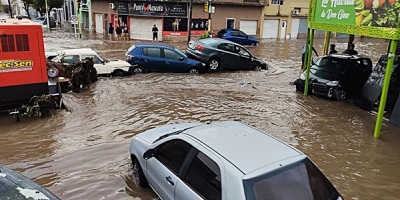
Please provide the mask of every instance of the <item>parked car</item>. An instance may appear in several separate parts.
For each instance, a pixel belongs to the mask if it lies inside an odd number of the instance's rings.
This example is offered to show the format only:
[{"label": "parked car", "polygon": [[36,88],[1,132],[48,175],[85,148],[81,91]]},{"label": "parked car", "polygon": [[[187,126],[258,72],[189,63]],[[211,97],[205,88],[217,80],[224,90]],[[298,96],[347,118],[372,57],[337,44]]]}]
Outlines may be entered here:
[{"label": "parked car", "polygon": [[134,73],[151,72],[186,72],[196,74],[205,72],[205,64],[196,60],[189,58],[180,50],[171,45],[165,43],[159,42],[156,43],[152,42],[139,42],[134,44],[127,50],[126,55],[126,61],[133,65],[137,65],[134,69]]},{"label": "parked car", "polygon": [[240,30],[234,29],[222,29],[217,33],[217,37],[231,41],[242,45],[257,45],[259,42],[255,37],[247,35],[247,34]]},{"label": "parked car", "polygon": [[133,165],[134,181],[142,187],[149,185],[161,199],[220,199],[224,200],[233,199],[247,199],[251,200],[266,199],[305,199],[332,200],[343,199],[331,183],[306,155],[293,147],[255,128],[237,121],[226,121],[205,124],[197,123],[187,123],[167,125],[152,129],[136,135],[132,139],[130,150]]},{"label": "parked car", "polygon": [[0,199],[8,199],[23,200],[36,199],[40,200],[44,199],[49,200],[59,200],[59,198],[48,190],[41,186],[24,176],[12,170],[2,166],[0,166]]},{"label": "parked car", "polygon": [[83,48],[79,49],[75,49],[61,50],[56,52],[58,56],[54,57],[54,52],[46,52],[46,56],[48,59],[52,57],[51,61],[56,62],[62,62],[71,64],[75,64],[87,58],[92,58],[98,75],[117,75],[119,76],[124,75],[128,75],[133,73],[133,69],[129,63],[125,61],[116,59],[107,59],[103,58],[96,52],[90,48]]},{"label": "parked car", "polygon": [[[372,63],[371,59],[365,56],[341,54],[331,54],[321,58],[311,65],[309,80],[309,93],[330,98],[340,100],[345,100],[349,95],[354,95],[360,92],[362,87],[372,72]],[[306,70],[300,76],[294,83],[296,86],[296,90],[303,92],[306,78]]]},{"label": "parked car", "polygon": [[25,15],[18,15],[14,17],[17,19],[31,19],[29,16]]},{"label": "parked car", "polygon": [[195,41],[190,41],[187,47],[186,52],[189,56],[194,58],[202,62],[207,63],[208,68],[213,71],[221,68],[236,69],[243,69],[256,70],[267,69],[267,64],[262,60],[253,56],[247,49],[242,46],[238,44],[224,39],[216,38],[206,38]]},{"label": "parked car", "polygon": [[[33,20],[33,21],[41,24],[43,28],[47,28],[47,21],[46,17],[39,17]],[[50,28],[55,28],[56,26],[56,21],[53,17],[49,17],[49,20]]]}]

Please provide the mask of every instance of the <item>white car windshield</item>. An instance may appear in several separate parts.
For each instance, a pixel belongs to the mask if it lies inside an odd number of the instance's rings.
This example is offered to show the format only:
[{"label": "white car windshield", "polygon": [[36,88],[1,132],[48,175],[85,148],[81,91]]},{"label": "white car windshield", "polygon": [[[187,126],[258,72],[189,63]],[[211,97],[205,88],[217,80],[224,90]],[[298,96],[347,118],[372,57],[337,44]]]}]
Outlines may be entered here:
[{"label": "white car windshield", "polygon": [[340,198],[339,194],[330,182],[310,160],[306,159],[302,161],[277,170],[273,172],[256,177],[249,180],[244,180],[244,186],[246,197],[246,199],[263,200],[261,199],[278,200],[282,199],[289,200],[307,199],[324,200],[336,200]]}]

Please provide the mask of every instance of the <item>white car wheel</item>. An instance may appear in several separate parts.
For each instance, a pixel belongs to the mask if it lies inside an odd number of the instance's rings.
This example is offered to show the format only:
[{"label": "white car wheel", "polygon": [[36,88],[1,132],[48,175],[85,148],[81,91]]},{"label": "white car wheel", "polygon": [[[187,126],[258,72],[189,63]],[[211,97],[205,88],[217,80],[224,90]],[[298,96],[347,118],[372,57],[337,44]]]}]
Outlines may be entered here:
[{"label": "white car wheel", "polygon": [[148,186],[148,184],[141,167],[139,161],[135,158],[133,158],[133,177],[135,185],[142,187],[144,187]]}]

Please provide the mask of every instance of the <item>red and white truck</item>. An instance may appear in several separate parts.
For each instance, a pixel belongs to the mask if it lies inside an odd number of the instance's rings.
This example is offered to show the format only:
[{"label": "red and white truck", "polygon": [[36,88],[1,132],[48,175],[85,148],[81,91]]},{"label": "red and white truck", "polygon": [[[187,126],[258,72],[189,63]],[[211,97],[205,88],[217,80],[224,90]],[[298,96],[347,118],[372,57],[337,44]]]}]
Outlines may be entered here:
[{"label": "red and white truck", "polygon": [[44,46],[43,33],[41,25],[30,20],[26,19],[0,19],[0,112],[7,112],[11,114],[18,114],[23,110],[30,106],[40,107],[41,111],[48,108],[60,108],[62,101],[57,77],[58,73],[57,69],[47,67]]}]

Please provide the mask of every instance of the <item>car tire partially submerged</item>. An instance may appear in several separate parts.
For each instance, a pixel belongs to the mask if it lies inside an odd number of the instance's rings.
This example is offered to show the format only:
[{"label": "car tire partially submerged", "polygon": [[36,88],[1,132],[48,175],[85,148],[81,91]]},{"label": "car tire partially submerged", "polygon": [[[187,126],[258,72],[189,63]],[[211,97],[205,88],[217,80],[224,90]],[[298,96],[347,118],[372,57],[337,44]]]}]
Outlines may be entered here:
[{"label": "car tire partially submerged", "polygon": [[132,157],[132,163],[133,175],[134,181],[137,186],[143,187],[147,187],[148,185],[147,181],[142,169],[138,160],[133,155]]},{"label": "car tire partially submerged", "polygon": [[200,73],[199,69],[198,69],[194,67],[192,68],[190,68],[189,71],[190,74],[199,74]]}]

